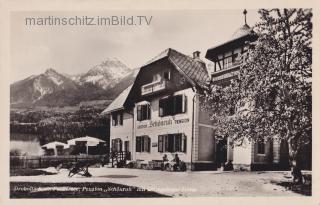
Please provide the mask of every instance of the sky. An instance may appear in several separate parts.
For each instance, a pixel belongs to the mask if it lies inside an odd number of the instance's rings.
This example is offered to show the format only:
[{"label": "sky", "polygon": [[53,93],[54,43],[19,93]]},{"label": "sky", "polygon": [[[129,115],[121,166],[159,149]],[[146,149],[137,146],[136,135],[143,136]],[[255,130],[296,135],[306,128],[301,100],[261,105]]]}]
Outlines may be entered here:
[{"label": "sky", "polygon": [[[13,82],[26,78],[32,75],[37,75],[44,72],[48,68],[52,68],[61,73],[73,75],[87,72],[89,69],[107,59],[116,57],[130,68],[135,68],[139,67],[164,50],[168,48],[172,48],[185,54],[190,55],[197,50],[201,52],[200,56],[204,58],[207,49],[219,44],[230,39],[233,33],[244,24],[244,19],[243,10],[154,10],[150,11],[108,10],[110,11],[80,12],[57,12],[53,11],[39,12],[13,12],[11,15],[11,31],[10,48],[11,60],[10,81]],[[35,26],[26,25],[26,18],[35,18],[39,19],[48,17],[48,16],[60,18],[88,17],[93,18],[96,23],[97,18],[115,16],[123,16],[127,17],[136,16],[145,16],[148,18],[152,17],[150,25],[144,24],[140,26],[117,26],[91,25],[85,26],[81,25]],[[248,26],[252,26],[259,21],[259,16],[256,10],[248,10],[247,17]]]}]

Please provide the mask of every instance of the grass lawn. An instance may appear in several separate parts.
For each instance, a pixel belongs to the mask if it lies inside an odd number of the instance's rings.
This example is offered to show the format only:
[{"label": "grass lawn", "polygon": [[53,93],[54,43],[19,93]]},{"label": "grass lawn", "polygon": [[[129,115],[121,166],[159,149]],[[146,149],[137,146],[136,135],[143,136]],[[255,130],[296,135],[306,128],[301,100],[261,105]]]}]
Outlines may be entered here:
[{"label": "grass lawn", "polygon": [[10,176],[29,176],[46,175],[53,175],[57,173],[55,173],[47,172],[42,170],[32,169],[28,168],[26,169],[10,169]]},{"label": "grass lawn", "polygon": [[102,183],[98,182],[82,183],[52,183],[30,182],[10,182],[10,198],[127,198],[150,197],[170,197],[158,193],[149,191],[135,187],[112,183]]}]

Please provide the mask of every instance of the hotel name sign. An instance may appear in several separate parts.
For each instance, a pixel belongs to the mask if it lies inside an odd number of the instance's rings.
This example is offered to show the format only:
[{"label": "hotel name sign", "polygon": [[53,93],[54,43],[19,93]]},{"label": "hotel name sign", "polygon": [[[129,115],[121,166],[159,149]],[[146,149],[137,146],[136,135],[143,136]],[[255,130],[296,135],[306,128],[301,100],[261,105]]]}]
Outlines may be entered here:
[{"label": "hotel name sign", "polygon": [[148,128],[164,126],[169,126],[175,124],[180,124],[187,123],[189,122],[189,118],[184,118],[182,119],[178,119],[172,120],[174,119],[163,120],[149,121],[148,123],[140,124],[137,126],[137,129],[141,129]]}]

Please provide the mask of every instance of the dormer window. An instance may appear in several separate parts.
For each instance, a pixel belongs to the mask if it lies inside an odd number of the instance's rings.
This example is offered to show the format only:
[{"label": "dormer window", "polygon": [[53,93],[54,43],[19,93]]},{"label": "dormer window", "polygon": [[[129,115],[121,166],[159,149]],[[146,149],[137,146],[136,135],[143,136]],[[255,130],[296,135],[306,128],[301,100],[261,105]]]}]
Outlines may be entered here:
[{"label": "dormer window", "polygon": [[166,70],[161,73],[157,73],[153,75],[152,82],[158,82],[164,80],[170,80],[170,71],[168,70]]},{"label": "dormer window", "polygon": [[161,76],[158,72],[157,74],[154,74],[153,77],[152,82],[156,82],[161,81]]}]

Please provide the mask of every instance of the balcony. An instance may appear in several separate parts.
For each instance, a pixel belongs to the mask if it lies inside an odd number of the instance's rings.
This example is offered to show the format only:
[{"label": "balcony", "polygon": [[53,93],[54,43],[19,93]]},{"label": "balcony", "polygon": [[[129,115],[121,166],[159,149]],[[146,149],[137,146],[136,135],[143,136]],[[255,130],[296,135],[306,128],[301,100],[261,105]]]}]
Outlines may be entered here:
[{"label": "balcony", "polygon": [[155,93],[156,92],[158,92],[166,89],[168,85],[168,81],[166,80],[162,80],[160,81],[156,81],[142,86],[141,89],[141,94],[142,96]]}]

